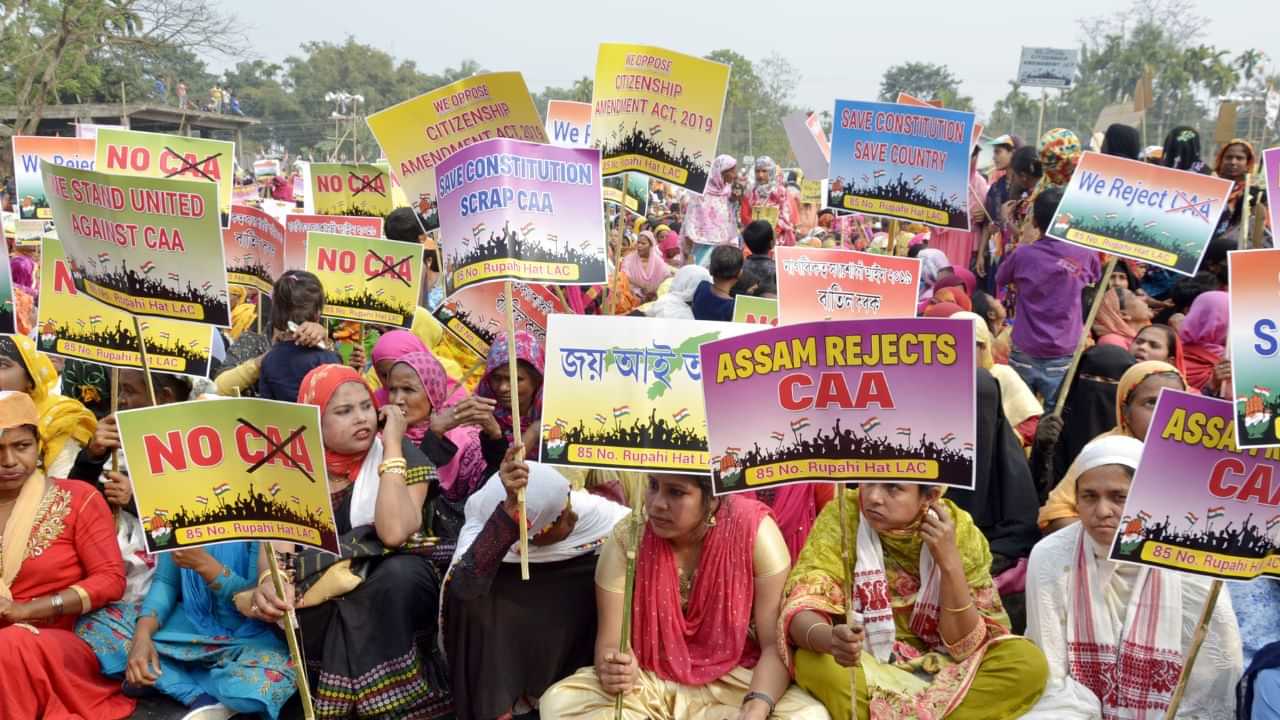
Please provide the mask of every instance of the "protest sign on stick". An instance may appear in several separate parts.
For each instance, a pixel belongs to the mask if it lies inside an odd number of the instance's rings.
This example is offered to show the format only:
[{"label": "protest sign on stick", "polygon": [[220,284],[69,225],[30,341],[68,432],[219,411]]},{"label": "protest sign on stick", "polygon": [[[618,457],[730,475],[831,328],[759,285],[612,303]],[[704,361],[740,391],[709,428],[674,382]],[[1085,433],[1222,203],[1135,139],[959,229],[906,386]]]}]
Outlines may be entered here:
[{"label": "protest sign on stick", "polygon": [[309,181],[309,191],[304,209],[309,213],[322,215],[385,217],[393,210],[391,178],[386,163],[308,163],[305,168]]},{"label": "protest sign on stick", "polygon": [[210,208],[214,215],[230,213],[233,191],[235,144],[230,142],[189,136],[163,134],[104,127],[97,132],[95,171],[147,178],[167,178],[212,183],[216,188],[217,202]]},{"label": "protest sign on stick", "polygon": [[43,221],[52,220],[52,212],[45,192],[40,169],[41,160],[55,165],[87,170],[95,170],[95,141],[91,139],[39,136],[13,136],[12,143],[14,170],[14,193],[13,204],[18,214],[18,225],[28,232],[36,231],[43,232]]},{"label": "protest sign on stick", "polygon": [[714,489],[719,494],[808,481],[884,481],[926,483],[971,490],[974,482],[975,380],[973,325],[964,320],[914,318],[831,321],[784,326],[702,344],[700,352]]},{"label": "protest sign on stick", "polygon": [[1235,445],[1234,414],[1232,403],[1165,388],[1160,394],[1110,555],[1111,559],[1230,580],[1250,580],[1261,576],[1280,577],[1280,447],[1241,449]]},{"label": "protest sign on stick", "polygon": [[270,296],[275,281],[283,274],[285,259],[285,228],[272,217],[260,209],[249,206],[235,205],[232,209],[229,227],[222,231],[229,283],[251,288]]},{"label": "protest sign on stick", "polygon": [[284,270],[300,270],[306,268],[307,235],[311,232],[318,232],[367,238],[383,238],[383,219],[379,217],[337,216],[328,216],[312,214],[291,214],[285,216],[285,259]]},{"label": "protest sign on stick", "polygon": [[1280,232],[1280,146],[1264,150],[1262,154],[1266,188],[1267,206],[1269,210],[1270,226],[1274,232]]},{"label": "protest sign on stick", "polygon": [[836,100],[835,107],[827,203],[830,207],[919,222],[943,228],[969,229],[968,194],[974,113],[927,107],[911,107],[890,103]]},{"label": "protest sign on stick", "polygon": [[[487,283],[470,286],[449,296],[435,312],[435,317],[478,355],[487,357],[491,345],[505,323],[506,296],[504,284]],[[513,316],[516,330],[531,333],[545,348],[547,316],[556,312],[566,312],[565,306],[555,294],[544,286],[513,282]]]},{"label": "protest sign on stick", "polygon": [[708,472],[707,431],[700,384],[705,366],[697,351],[704,342],[759,330],[760,326],[720,322],[581,315],[552,315],[549,319],[542,434],[542,460],[553,465],[702,475]]},{"label": "protest sign on stick", "polygon": [[422,273],[422,253],[419,245],[390,240],[315,232],[309,232],[307,242],[307,271],[316,274],[324,287],[325,301],[323,316],[338,319],[410,328],[417,303]]},{"label": "protest sign on stick", "polygon": [[460,150],[437,167],[441,243],[445,264],[445,287],[449,295],[473,284],[503,280],[519,280],[570,285],[606,283],[606,271],[599,152],[593,149],[572,149],[508,140],[490,140]]},{"label": "protest sign on stick", "polygon": [[601,43],[598,53],[592,102],[592,126],[595,145],[601,149],[604,175],[637,172],[702,194],[715,156],[731,69],[728,65],[652,46],[611,43]]},{"label": "protest sign on stick", "polygon": [[1021,86],[1065,89],[1071,87],[1074,82],[1078,60],[1078,49],[1063,49],[1023,46],[1017,73],[1017,83]]},{"label": "protest sign on stick", "polygon": [[649,200],[649,181],[646,175],[635,172],[630,172],[603,178],[602,183],[603,198],[605,202],[613,203],[622,207],[631,213],[643,217],[647,217]]},{"label": "protest sign on stick", "polygon": [[239,540],[277,540],[301,544],[335,554],[339,552],[336,525],[326,482],[318,407],[256,399],[226,399],[196,403],[180,403],[120,412],[117,420],[140,518],[145,523],[147,551],[153,553]]},{"label": "protest sign on stick", "polygon": [[1066,188],[1061,202],[1047,232],[1049,236],[1086,248],[1138,260],[1188,276],[1193,275],[1209,243],[1232,186],[1228,180],[1098,153],[1085,152]]},{"label": "protest sign on stick", "polygon": [[0,270],[0,333],[11,334],[16,333],[16,307],[8,252],[7,248],[0,245],[0,262],[4,263]]},{"label": "protest sign on stick", "polygon": [[367,124],[390,162],[390,170],[410,200],[434,206],[436,197],[436,167],[454,153],[471,144],[494,138],[507,138],[545,144],[547,139],[542,123],[523,78],[519,72],[499,72],[472,76],[387,108],[368,117]]},{"label": "protest sign on stick", "polygon": [[42,163],[43,180],[76,290],[103,303],[137,315],[167,318],[227,327],[230,323],[226,266],[214,183],[120,175],[71,169]]},{"label": "protest sign on stick", "polygon": [[1223,580],[1253,580],[1260,577],[1280,578],[1280,447],[1241,449],[1234,442],[1232,403],[1166,388],[1160,393],[1109,556],[1112,560],[1148,566],[1165,572],[1176,571],[1214,578],[1165,717],[1174,718],[1188,678],[1207,629]]},{"label": "protest sign on stick", "polygon": [[1280,274],[1280,248],[1228,252],[1230,312],[1229,340],[1236,446],[1242,448],[1272,447],[1280,445],[1280,346]]},{"label": "protest sign on stick", "polygon": [[[916,107],[930,107],[946,109],[942,101],[938,100],[926,101],[904,92],[900,91],[895,99],[898,104]],[[983,124],[975,120],[972,135],[973,141],[975,145],[979,143],[985,129]]]},{"label": "protest sign on stick", "polygon": [[[39,350],[53,355],[89,361],[117,368],[140,369],[144,366],[135,321],[128,312],[87,299],[76,288],[60,242],[55,239],[45,239],[42,254],[36,342]],[[147,352],[147,366],[150,370],[204,377],[209,374],[214,329],[206,325],[155,318],[149,318],[140,322]]]},{"label": "protest sign on stick", "polygon": [[740,294],[735,296],[733,322],[776,326],[778,322],[778,300],[771,298],[763,298]]},{"label": "protest sign on stick", "polygon": [[782,117],[782,124],[788,139],[789,145],[806,177],[813,179],[825,178],[828,174],[830,159],[830,144],[818,121],[816,114],[801,110]]},{"label": "protest sign on stick", "polygon": [[560,147],[586,148],[591,146],[591,103],[562,100],[549,100],[547,106],[545,129],[551,144]]},{"label": "protest sign on stick", "polygon": [[920,268],[919,259],[865,253],[853,250],[794,247],[778,247],[774,252],[777,267],[778,317],[780,324],[789,325],[818,320],[864,319],[870,317],[912,317],[916,316]]}]

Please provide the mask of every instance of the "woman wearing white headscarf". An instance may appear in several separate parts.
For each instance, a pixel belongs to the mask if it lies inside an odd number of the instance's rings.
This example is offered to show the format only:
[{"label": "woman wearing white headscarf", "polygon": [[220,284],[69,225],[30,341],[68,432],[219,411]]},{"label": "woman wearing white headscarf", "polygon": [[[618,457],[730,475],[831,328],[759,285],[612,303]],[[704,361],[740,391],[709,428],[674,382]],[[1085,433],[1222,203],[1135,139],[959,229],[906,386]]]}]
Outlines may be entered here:
[{"label": "woman wearing white headscarf", "polygon": [[686,251],[693,254],[695,263],[701,263],[714,247],[723,244],[737,244],[738,224],[730,208],[729,201],[733,183],[736,178],[737,161],[730,155],[716,156],[701,196],[693,196],[681,227],[682,234],[687,246]]},{"label": "woman wearing white headscarf", "polygon": [[762,156],[755,161],[755,183],[748,192],[741,207],[739,220],[743,228],[751,222],[756,208],[765,207],[777,208],[777,221],[774,225],[775,246],[795,246],[794,220],[790,195],[782,182],[775,162],[769,156]]},{"label": "woman wearing white headscarf", "polygon": [[[466,501],[465,520],[445,582],[441,604],[444,647],[448,656],[457,717],[463,720],[492,720],[535,700],[556,681],[593,662],[596,632],[595,569],[597,552],[617,522],[627,515],[630,509],[584,491],[571,491],[569,481],[551,466],[519,460],[510,449],[498,473]],[[530,581],[521,581],[517,543],[519,535],[517,493],[524,487],[529,523]]]},{"label": "woman wearing white headscarf", "polygon": [[645,307],[644,312],[648,317],[670,319],[695,319],[690,304],[697,287],[704,281],[711,282],[712,278],[708,269],[700,265],[686,265],[676,272],[667,292]]},{"label": "woman wearing white headscarf", "polygon": [[[1025,718],[1040,720],[1070,720],[1092,718],[1141,720],[1163,718],[1209,590],[1209,580],[1188,574],[1110,561],[1110,548],[1120,523],[1142,521],[1122,519],[1125,499],[1144,444],[1128,435],[1102,436],[1085,446],[1066,474],[1074,482],[1080,521],[1040,540],[1031,553],[1026,577],[1027,637],[1041,647],[1048,661],[1050,680],[1041,700]],[[1235,717],[1230,700],[1242,672],[1241,641],[1229,595],[1219,594],[1204,643],[1194,666],[1177,717],[1207,720],[1226,720]]]}]

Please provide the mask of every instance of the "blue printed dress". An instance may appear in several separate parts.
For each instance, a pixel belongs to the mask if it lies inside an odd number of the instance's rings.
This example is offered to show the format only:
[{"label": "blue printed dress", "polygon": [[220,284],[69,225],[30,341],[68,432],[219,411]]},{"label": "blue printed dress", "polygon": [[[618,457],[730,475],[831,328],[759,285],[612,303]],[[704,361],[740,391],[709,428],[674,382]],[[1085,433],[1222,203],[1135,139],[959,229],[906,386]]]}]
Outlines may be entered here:
[{"label": "blue printed dress", "polygon": [[271,626],[242,616],[233,605],[233,595],[252,587],[257,574],[258,544],[245,541],[209,546],[205,548],[223,567],[223,574],[209,584],[195,571],[179,568],[168,554],[160,556],[151,588],[140,603],[114,603],[79,620],[76,633],[93,648],[105,676],[122,677],[127,667],[129,645],[139,617],[154,616],[160,621],[153,640],[162,670],[154,688],[188,706],[203,695],[211,696],[237,713],[260,713],[276,719],[282,706],[296,692],[294,671],[284,642]]}]

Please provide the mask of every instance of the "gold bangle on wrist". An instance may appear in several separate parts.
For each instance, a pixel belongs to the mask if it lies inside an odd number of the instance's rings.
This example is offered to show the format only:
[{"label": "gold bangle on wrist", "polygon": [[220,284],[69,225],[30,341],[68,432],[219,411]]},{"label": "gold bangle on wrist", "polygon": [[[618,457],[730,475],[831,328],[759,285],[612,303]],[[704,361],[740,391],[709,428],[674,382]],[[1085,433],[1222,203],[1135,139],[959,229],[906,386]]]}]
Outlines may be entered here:
[{"label": "gold bangle on wrist", "polygon": [[380,475],[388,473],[403,475],[407,475],[407,461],[402,458],[394,458],[383,461],[378,467],[378,474]]},{"label": "gold bangle on wrist", "polygon": [[946,612],[960,614],[974,607],[974,602],[971,600],[969,603],[959,608],[949,608],[945,607],[941,608]]},{"label": "gold bangle on wrist", "polygon": [[818,621],[812,624],[807,628],[804,637],[804,643],[807,649],[816,651],[816,647],[810,642],[810,634],[815,627],[824,626],[830,628],[834,627],[828,623]]}]

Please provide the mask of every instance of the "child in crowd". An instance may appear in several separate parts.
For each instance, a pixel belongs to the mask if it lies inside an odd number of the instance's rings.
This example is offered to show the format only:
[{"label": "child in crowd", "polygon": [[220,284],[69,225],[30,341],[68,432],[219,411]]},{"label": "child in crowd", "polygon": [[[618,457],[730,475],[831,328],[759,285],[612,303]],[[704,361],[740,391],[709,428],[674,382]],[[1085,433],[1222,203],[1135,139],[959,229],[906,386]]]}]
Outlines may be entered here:
[{"label": "child in crowd", "polygon": [[732,289],[738,281],[743,269],[743,255],[739,249],[731,245],[722,245],[714,248],[710,258],[710,271],[713,281],[701,283],[695,291],[691,305],[696,320],[732,321],[734,306]]},{"label": "child in crowd", "polygon": [[342,362],[337,354],[322,344],[318,346],[298,337],[305,323],[313,323],[321,334],[325,332],[319,325],[324,304],[324,289],[316,275],[305,271],[291,270],[282,275],[273,287],[272,330],[277,341],[261,360],[257,389],[260,398],[295,402],[302,378],[313,368],[326,364],[338,364]]}]

